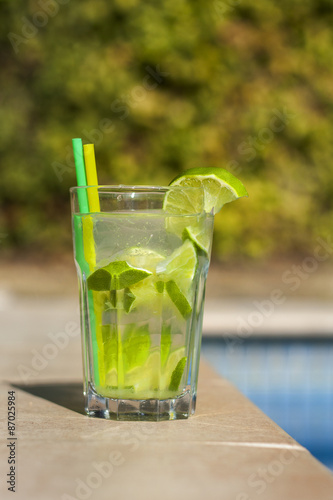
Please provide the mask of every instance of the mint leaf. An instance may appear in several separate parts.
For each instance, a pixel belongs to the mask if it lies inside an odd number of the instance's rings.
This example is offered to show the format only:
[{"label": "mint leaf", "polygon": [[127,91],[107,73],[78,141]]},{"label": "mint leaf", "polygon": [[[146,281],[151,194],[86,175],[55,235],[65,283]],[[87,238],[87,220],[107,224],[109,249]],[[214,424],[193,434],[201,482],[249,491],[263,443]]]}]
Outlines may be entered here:
[{"label": "mint leaf", "polygon": [[87,279],[88,289],[96,291],[119,290],[135,284],[144,279],[152,273],[143,269],[131,266],[125,261],[113,261],[107,265],[94,271]]},{"label": "mint leaf", "polygon": [[130,266],[126,261],[114,261],[103,268],[111,275],[111,284],[110,288],[118,290],[128,287],[137,283],[153,273],[148,271]]},{"label": "mint leaf", "polygon": [[105,291],[110,290],[111,280],[111,276],[109,272],[102,268],[101,268],[99,269],[98,269],[88,277],[87,282],[88,288],[89,290],[100,291]]},{"label": "mint leaf", "polygon": [[129,288],[125,288],[124,291],[124,295],[123,300],[124,308],[127,313],[130,311],[132,303],[133,303],[135,299],[135,295],[133,294]]}]

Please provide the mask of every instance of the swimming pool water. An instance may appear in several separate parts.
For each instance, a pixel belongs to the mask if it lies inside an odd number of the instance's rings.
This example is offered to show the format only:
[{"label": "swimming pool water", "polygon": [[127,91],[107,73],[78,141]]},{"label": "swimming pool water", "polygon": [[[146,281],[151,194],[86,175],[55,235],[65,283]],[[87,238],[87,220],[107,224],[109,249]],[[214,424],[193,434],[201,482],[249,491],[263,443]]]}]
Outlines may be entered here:
[{"label": "swimming pool water", "polygon": [[229,339],[204,337],[201,354],[213,365],[217,372],[232,382],[251,400],[281,427],[315,456],[320,461],[333,471],[333,340],[321,339],[310,340],[296,339],[239,339],[235,341]]}]

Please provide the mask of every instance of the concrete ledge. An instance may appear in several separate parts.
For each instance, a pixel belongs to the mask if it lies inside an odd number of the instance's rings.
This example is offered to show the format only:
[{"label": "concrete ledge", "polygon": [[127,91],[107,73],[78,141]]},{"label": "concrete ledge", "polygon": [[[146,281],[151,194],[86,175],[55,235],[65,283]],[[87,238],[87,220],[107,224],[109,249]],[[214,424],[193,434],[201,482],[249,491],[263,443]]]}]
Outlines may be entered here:
[{"label": "concrete ledge", "polygon": [[[82,414],[81,382],[47,381],[40,380],[28,385],[3,383],[1,387],[1,407],[4,418],[6,413],[7,390],[16,390],[17,406],[17,451],[19,468],[15,498],[20,500],[69,499],[103,499],[107,498],[149,500],[174,498],[240,500],[251,500],[264,493],[263,497],[272,500],[312,500],[316,498],[332,500],[333,478],[328,470],[243,396],[228,382],[222,379],[203,363],[201,367],[197,412],[190,420],[158,423],[142,422],[114,422],[88,418]],[[0,458],[2,478],[8,469],[6,448],[2,445]],[[3,480],[1,498],[13,498]],[[2,434],[6,440],[7,431],[6,418]]]}]

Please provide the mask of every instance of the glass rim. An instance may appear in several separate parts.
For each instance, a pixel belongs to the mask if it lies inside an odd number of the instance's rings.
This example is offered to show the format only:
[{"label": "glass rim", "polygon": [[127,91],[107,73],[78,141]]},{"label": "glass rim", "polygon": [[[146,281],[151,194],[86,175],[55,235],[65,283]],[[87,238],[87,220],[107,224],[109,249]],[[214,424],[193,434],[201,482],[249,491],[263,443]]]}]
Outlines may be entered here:
[{"label": "glass rim", "polygon": [[[76,186],[69,189],[71,200],[72,214],[107,213],[110,211],[105,207],[101,207],[100,212],[80,211],[80,196],[84,194],[88,196],[94,192],[101,201],[105,202],[109,199],[114,201],[120,197],[119,202],[126,202],[131,200],[139,203],[147,200],[163,202],[163,210],[165,210],[164,202],[169,195],[173,198],[179,195],[180,199],[179,213],[172,210],[166,210],[163,215],[174,216],[197,216],[206,213],[204,209],[204,190],[202,186],[164,186],[142,185],[119,185]],[[188,201],[188,199],[196,200],[192,209],[184,213],[181,209],[182,202]],[[137,206],[129,210],[138,213],[143,210],[143,207]],[[121,213],[125,210],[119,206],[119,212],[115,209],[109,210],[114,214]],[[153,211],[152,207],[145,208]],[[202,199],[202,204],[198,201]],[[171,201],[171,206],[175,203]],[[78,201],[78,207],[75,205]]]},{"label": "glass rim", "polygon": [[92,188],[100,190],[102,192],[133,192],[133,191],[145,193],[153,192],[154,193],[165,193],[171,190],[183,190],[181,191],[198,190],[203,192],[203,186],[178,186],[180,185],[172,186],[144,185],[121,185],[100,185],[78,186],[74,186],[69,189],[70,193],[74,193],[78,191]]}]

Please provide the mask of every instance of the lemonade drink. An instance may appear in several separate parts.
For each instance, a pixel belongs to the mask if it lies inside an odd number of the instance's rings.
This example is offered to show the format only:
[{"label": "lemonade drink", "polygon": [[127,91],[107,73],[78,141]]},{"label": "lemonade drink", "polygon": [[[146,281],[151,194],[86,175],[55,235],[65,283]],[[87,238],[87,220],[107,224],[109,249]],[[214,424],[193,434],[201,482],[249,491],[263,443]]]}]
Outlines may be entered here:
[{"label": "lemonade drink", "polygon": [[[75,259],[81,286],[83,345],[86,385],[87,413],[97,416],[114,416],[125,419],[151,416],[155,419],[186,417],[194,411],[201,337],[205,285],[209,264],[213,226],[213,216],[203,211],[203,193],[201,188],[115,189],[100,188],[101,213],[80,214],[73,206],[74,247]],[[195,207],[189,206],[186,214],[180,212],[173,203],[174,192],[178,201],[180,191],[196,200]]]},{"label": "lemonade drink", "polygon": [[[70,189],[73,219],[74,252],[80,287],[81,323],[85,384],[86,411],[88,415],[121,420],[168,420],[188,417],[195,409],[205,287],[211,249],[214,215],[227,203],[248,195],[243,183],[226,170],[216,167],[188,169],[175,178],[168,187],[89,186]],[[80,179],[81,185],[85,186],[85,180]]]}]

